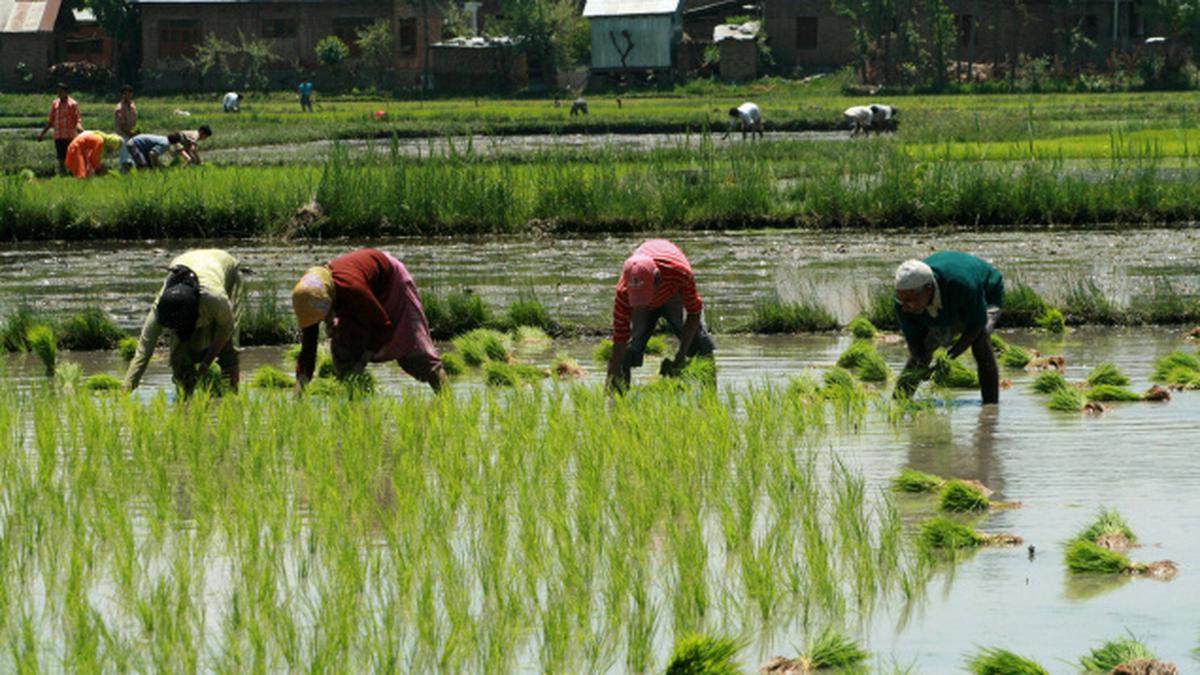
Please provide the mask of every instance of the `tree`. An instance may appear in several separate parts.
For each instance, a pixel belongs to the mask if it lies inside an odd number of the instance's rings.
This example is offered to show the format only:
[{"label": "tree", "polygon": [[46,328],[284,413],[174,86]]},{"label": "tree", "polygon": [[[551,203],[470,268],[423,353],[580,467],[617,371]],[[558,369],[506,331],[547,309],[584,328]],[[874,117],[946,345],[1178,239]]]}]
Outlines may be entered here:
[{"label": "tree", "polygon": [[321,64],[335,69],[341,65],[350,55],[350,49],[340,38],[334,35],[329,35],[317,43],[315,50],[318,60]]},{"label": "tree", "polygon": [[580,13],[578,3],[573,0],[501,0],[501,7],[504,17],[490,32],[494,34],[505,34],[519,41],[519,48],[525,52],[532,68],[541,70],[545,84],[552,89],[556,86],[558,71],[570,65],[581,55],[580,38],[583,32],[589,31],[587,22]]},{"label": "tree", "polygon": [[117,47],[117,74],[123,81],[130,81],[135,77],[140,63],[141,25],[139,6],[123,0],[76,0],[71,6],[81,6],[91,10],[96,17],[97,22]]},{"label": "tree", "polygon": [[270,82],[265,70],[271,63],[280,60],[267,41],[248,38],[239,32],[239,43],[226,42],[210,32],[206,37],[205,42],[197,47],[195,56],[188,61],[191,67],[201,75],[206,76],[215,71],[225,84],[236,88],[266,90]]},{"label": "tree", "polygon": [[363,61],[375,71],[377,79],[377,85],[381,87],[386,86],[386,74],[393,61],[394,39],[390,23],[386,20],[381,19],[357,31],[357,38],[356,43],[360,50]]}]

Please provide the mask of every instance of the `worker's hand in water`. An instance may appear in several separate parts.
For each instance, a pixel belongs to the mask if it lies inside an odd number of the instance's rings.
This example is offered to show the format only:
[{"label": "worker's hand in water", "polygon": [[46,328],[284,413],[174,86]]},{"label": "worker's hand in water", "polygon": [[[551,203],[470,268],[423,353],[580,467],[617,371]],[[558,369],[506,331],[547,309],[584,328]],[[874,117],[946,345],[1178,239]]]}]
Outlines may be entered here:
[{"label": "worker's hand in water", "polygon": [[664,359],[661,364],[659,374],[664,377],[675,377],[679,375],[687,364],[688,360],[686,357],[677,357],[673,359]]}]

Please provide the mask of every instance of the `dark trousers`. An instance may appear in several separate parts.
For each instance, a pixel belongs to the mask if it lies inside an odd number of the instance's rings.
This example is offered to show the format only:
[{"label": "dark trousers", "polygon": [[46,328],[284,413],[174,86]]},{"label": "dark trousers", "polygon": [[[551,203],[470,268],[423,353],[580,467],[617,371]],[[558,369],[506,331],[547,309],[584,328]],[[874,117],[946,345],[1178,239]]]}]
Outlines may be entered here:
[{"label": "dark trousers", "polygon": [[[677,294],[661,307],[653,309],[641,308],[633,308],[631,312],[631,337],[626,351],[622,368],[622,376],[627,383],[631,378],[631,369],[643,365],[645,349],[648,342],[661,319],[666,319],[675,337],[682,339],[683,331],[686,315],[681,296]],[[715,344],[702,321],[697,333],[690,346],[687,356],[711,355],[715,349]]]}]

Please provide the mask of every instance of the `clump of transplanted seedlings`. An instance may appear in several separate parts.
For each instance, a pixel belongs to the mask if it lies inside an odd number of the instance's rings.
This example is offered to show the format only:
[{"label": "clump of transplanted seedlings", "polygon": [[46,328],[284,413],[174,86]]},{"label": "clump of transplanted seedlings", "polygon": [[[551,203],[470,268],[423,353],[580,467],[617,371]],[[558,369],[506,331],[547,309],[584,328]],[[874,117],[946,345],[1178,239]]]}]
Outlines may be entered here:
[{"label": "clump of transplanted seedlings", "polygon": [[1110,549],[1127,549],[1137,541],[1137,537],[1124,519],[1116,509],[1102,509],[1097,514],[1094,520],[1077,534],[1076,538],[1092,542]]},{"label": "clump of transplanted seedlings", "polygon": [[123,385],[122,381],[118,378],[109,374],[103,373],[91,375],[84,381],[83,388],[88,391],[95,392],[102,392],[117,391],[121,389]]},{"label": "clump of transplanted seedlings", "polygon": [[455,348],[462,356],[466,364],[472,367],[481,367],[487,362],[491,361],[506,362],[512,359],[510,339],[503,333],[490,329],[475,329],[456,338],[452,341]]},{"label": "clump of transplanted seedlings", "polygon": [[27,332],[26,337],[30,350],[36,354],[42,362],[47,377],[53,377],[57,358],[57,341],[53,329],[45,324],[32,326]]},{"label": "clump of transplanted seedlings", "polygon": [[552,339],[545,331],[538,327],[526,325],[519,325],[512,331],[514,343],[518,345],[529,346],[545,345],[551,343]]},{"label": "clump of transplanted seedlings", "polygon": [[121,338],[117,345],[117,351],[119,355],[124,361],[128,362],[132,360],[136,354],[139,344],[138,338],[128,337]]},{"label": "clump of transplanted seedlings", "polygon": [[665,671],[666,675],[737,675],[741,672],[734,659],[743,646],[742,642],[734,638],[699,635],[690,635],[677,640]]},{"label": "clump of transplanted seedlings", "polygon": [[[592,352],[593,361],[599,364],[606,364],[610,358],[613,348],[613,343],[611,339],[604,339]],[[667,349],[667,345],[665,339],[661,336],[653,336],[648,340],[643,354],[650,355],[661,355],[666,353]]]},{"label": "clump of transplanted seedlings", "polygon": [[1132,382],[1126,375],[1119,370],[1115,364],[1109,363],[1101,363],[1094,368],[1089,374],[1086,381],[1089,387],[1095,387],[1101,385],[1110,385],[1120,387],[1126,387]]},{"label": "clump of transplanted seedlings", "polygon": [[1108,641],[1099,647],[1093,648],[1090,652],[1079,659],[1081,670],[1090,673],[1108,673],[1122,664],[1137,660],[1145,660],[1154,661],[1158,658],[1150,649],[1132,635]]},{"label": "clump of transplanted seedlings", "polygon": [[1034,320],[1039,327],[1051,333],[1060,334],[1067,332],[1067,329],[1065,317],[1061,310],[1052,307],[1048,307]]},{"label": "clump of transplanted seedlings", "polygon": [[565,355],[559,354],[555,359],[552,369],[557,377],[564,380],[571,379],[579,379],[586,376],[586,372],[582,366],[574,359]]},{"label": "clump of transplanted seedlings", "polygon": [[803,654],[793,659],[782,657],[774,657],[762,666],[758,672],[765,674],[780,673],[809,673],[826,669],[848,670],[858,667],[869,657],[869,653],[856,641],[831,627],[827,627],[809,643]]},{"label": "clump of transplanted seedlings", "polygon": [[847,325],[847,329],[854,338],[859,339],[872,339],[876,337],[879,332],[875,325],[865,316],[860,315],[856,317]]},{"label": "clump of transplanted seedlings", "polygon": [[1076,389],[1068,385],[1068,388],[1058,389],[1053,391],[1047,405],[1049,409],[1057,411],[1068,412],[1078,412],[1082,410],[1086,402],[1083,394]]},{"label": "clump of transplanted seedlings", "polygon": [[445,352],[440,355],[444,372],[451,377],[459,376],[467,372],[468,368],[461,354],[457,352],[449,351],[451,352]]},{"label": "clump of transplanted seedlings", "polygon": [[945,479],[935,475],[907,468],[903,468],[898,476],[893,479],[893,487],[896,491],[910,493],[930,493],[937,492],[946,483]]},{"label": "clump of transplanted seedlings", "polygon": [[1170,561],[1143,563],[1134,562],[1123,552],[1134,546],[1137,540],[1136,535],[1117,511],[1105,509],[1101,512],[1065,546],[1064,561],[1069,571],[1078,574],[1127,574],[1171,578],[1177,571],[1177,565]]},{"label": "clump of transplanted seedlings", "polygon": [[993,348],[996,353],[999,357],[1001,364],[1008,368],[1017,369],[1023,369],[1033,360],[1034,354],[1020,347],[1007,342],[997,334],[993,333],[990,337]]},{"label": "clump of transplanted seedlings", "polygon": [[988,648],[982,650],[970,658],[968,662],[968,670],[975,675],[1048,675],[1048,671],[1034,661],[1006,650],[994,648]]},{"label": "clump of transplanted seedlings", "polygon": [[891,372],[886,362],[878,353],[872,341],[857,339],[838,357],[837,366],[844,368],[856,374],[863,380],[869,382],[886,382]]},{"label": "clump of transplanted seedlings", "polygon": [[1084,394],[1088,401],[1111,402],[1120,402],[1139,401],[1143,400],[1143,396],[1124,387],[1110,384],[1101,384],[1089,388]]},{"label": "clump of transplanted seedlings", "polygon": [[933,357],[931,367],[931,379],[937,386],[953,389],[969,389],[979,387],[979,382],[977,374],[959,360],[950,358],[946,350],[937,350]]},{"label": "clump of transplanted seedlings", "polygon": [[533,365],[498,361],[492,361],[484,364],[484,380],[489,386],[510,387],[515,387],[523,384],[536,382],[549,376],[548,372]]},{"label": "clump of transplanted seedlings", "polygon": [[960,549],[994,545],[999,546],[1019,545],[1024,542],[1021,537],[1007,534],[988,534],[982,533],[969,526],[946,517],[936,517],[922,524],[920,535],[920,543],[930,549],[942,549],[951,551]]},{"label": "clump of transplanted seedlings", "polygon": [[939,508],[943,511],[957,513],[988,510],[991,504],[989,499],[980,488],[958,479],[947,481],[941,490],[939,497]]},{"label": "clump of transplanted seedlings", "polygon": [[1071,386],[1063,375],[1057,371],[1052,370],[1040,373],[1035,379],[1032,386],[1035,392],[1043,394],[1050,394],[1063,389],[1070,389]]},{"label": "clump of transplanted seedlings", "polygon": [[1181,389],[1193,389],[1200,388],[1200,359],[1193,355],[1180,351],[1175,351],[1162,357],[1156,361],[1152,381]]},{"label": "clump of transplanted seedlings", "polygon": [[258,389],[283,389],[292,388],[295,384],[294,378],[289,374],[275,367],[268,365],[264,365],[254,371],[250,379],[250,387]]}]

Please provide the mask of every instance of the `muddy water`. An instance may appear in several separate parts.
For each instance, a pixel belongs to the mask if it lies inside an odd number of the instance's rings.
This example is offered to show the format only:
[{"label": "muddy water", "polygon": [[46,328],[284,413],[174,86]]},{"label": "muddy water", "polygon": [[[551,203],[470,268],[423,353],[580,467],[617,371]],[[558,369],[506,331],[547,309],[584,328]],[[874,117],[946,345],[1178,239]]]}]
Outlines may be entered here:
[{"label": "muddy water", "polygon": [[[917,664],[916,673],[960,672],[965,654],[978,646],[1005,647],[1036,659],[1055,673],[1076,672],[1069,662],[1104,640],[1132,632],[1163,657],[1190,673],[1196,664],[1189,654],[1200,641],[1200,617],[1194,612],[1200,588],[1200,475],[1195,440],[1200,429],[1200,392],[1179,393],[1167,404],[1117,404],[1111,413],[1098,417],[1047,411],[1042,398],[1030,390],[1032,375],[1006,372],[1014,381],[998,408],[982,408],[976,392],[964,392],[930,412],[893,426],[874,413],[860,433],[835,433],[824,443],[830,451],[863,470],[872,486],[882,489],[903,465],[941,475],[978,479],[997,491],[995,499],[1023,502],[1022,509],[998,512],[975,523],[983,532],[1019,534],[1036,547],[1032,561],[1026,548],[984,550],[940,569],[918,602],[908,605],[895,598],[858,627],[872,653],[884,663]],[[1174,349],[1196,350],[1178,331],[1163,329],[1080,329],[1060,339],[1023,331],[1005,333],[1013,343],[1067,356],[1069,379],[1082,379],[1096,363],[1111,361],[1133,378],[1133,389],[1146,389],[1154,358]],[[1062,565],[1060,543],[1076,533],[1099,507],[1119,508],[1145,545],[1131,553],[1138,562],[1171,559],[1180,565],[1181,573],[1170,582],[1112,577],[1082,581],[1070,578]],[[723,338],[718,345],[721,385],[740,389],[763,380],[781,383],[794,374],[830,365],[849,342],[845,337],[809,336],[798,338]],[[787,624],[768,634],[756,634],[742,658],[748,672],[774,654],[791,654],[801,635],[801,627]],[[568,352],[590,367],[588,382],[599,382],[599,369],[590,362],[590,341],[569,341],[524,352],[524,359],[546,365],[557,351]],[[428,395],[424,388],[390,366],[372,366],[388,395]],[[119,372],[123,366],[114,355],[69,353],[63,358],[81,362],[87,372]],[[31,358],[9,357],[9,377],[33,381],[41,369]],[[247,349],[245,367],[282,362],[282,349]],[[931,513],[930,501],[902,498],[901,510],[913,525]],[[154,363],[140,396],[168,386],[165,365]],[[893,369],[903,362],[901,346],[880,347]],[[468,377],[455,384],[459,391],[484,387],[477,377]],[[669,649],[669,637],[660,635],[660,661]],[[654,367],[647,365],[636,377],[649,377]]]},{"label": "muddy water", "polygon": [[[0,315],[22,301],[47,312],[71,312],[98,303],[128,329],[137,329],[172,257],[192,246],[221,246],[233,252],[251,272],[246,282],[253,295],[273,294],[285,309],[290,288],[305,268],[360,246],[377,246],[403,259],[422,289],[472,289],[500,310],[523,292],[532,290],[557,319],[598,327],[608,324],[613,290],[622,260],[646,236],[616,235],[599,237],[392,239],[361,239],[333,242],[298,242],[256,241],[52,243],[20,244],[0,249]],[[1179,292],[1200,293],[1200,229],[1012,232],[859,232],[779,231],[738,233],[666,233],[684,249],[694,265],[710,325],[727,328],[746,318],[755,302],[779,297],[791,301],[814,297],[844,321],[852,317],[875,284],[886,283],[898,261],[943,249],[966,250],[996,262],[1009,281],[1020,279],[1052,298],[1061,298],[1075,282],[1091,279],[1119,306],[1139,302],[1154,294],[1160,280],[1168,280]]]},{"label": "muddy water", "polygon": [[[704,137],[700,134],[654,133],[626,134],[547,134],[502,136],[482,135],[472,136],[398,139],[395,146],[403,156],[418,157],[468,151],[484,155],[516,154],[559,149],[570,150],[591,149],[645,151],[663,148],[680,148],[697,147]],[[293,163],[300,161],[324,161],[333,147],[334,141],[322,140],[296,144],[252,146],[211,150],[205,153],[205,159],[216,165]],[[763,138],[770,141],[844,141],[850,138],[847,132],[806,131],[802,132],[772,132]],[[390,140],[349,139],[337,142],[353,153],[390,153],[392,145]],[[709,137],[717,141],[723,132],[718,130]],[[733,142],[740,142],[740,134],[731,135]]]}]

